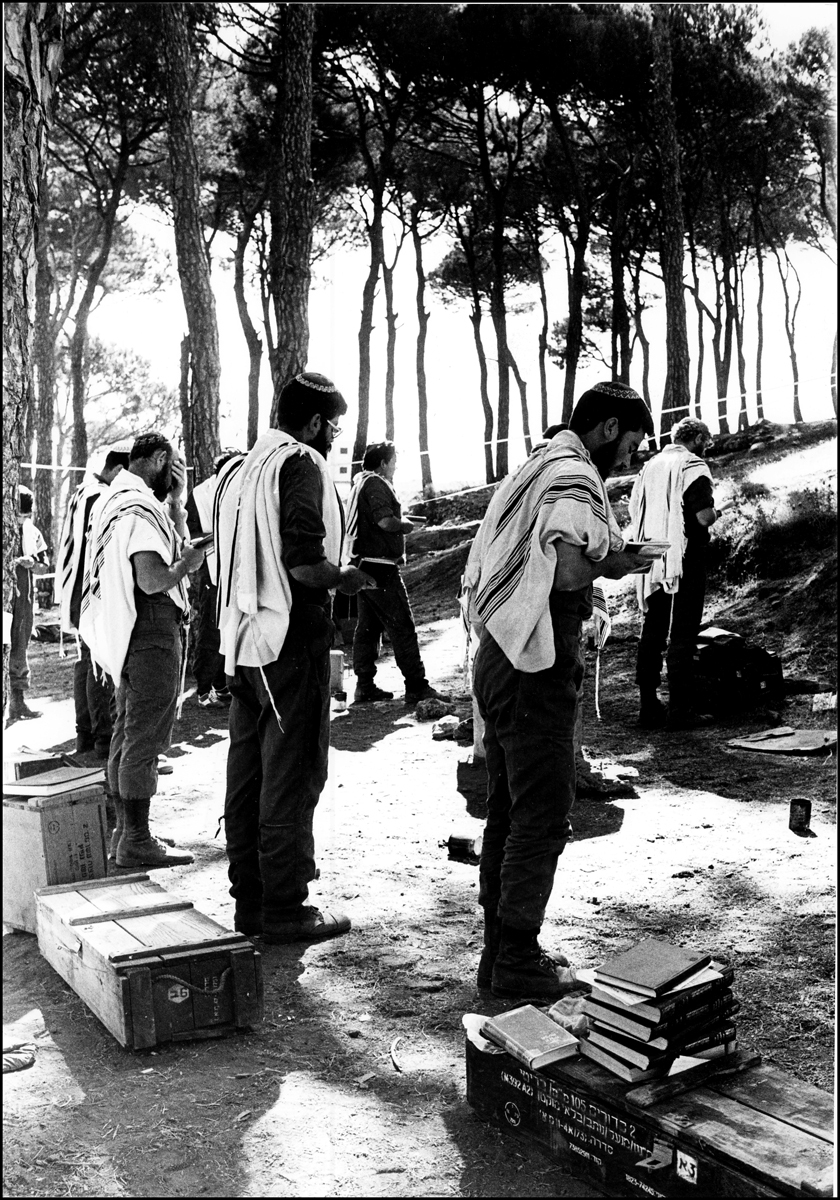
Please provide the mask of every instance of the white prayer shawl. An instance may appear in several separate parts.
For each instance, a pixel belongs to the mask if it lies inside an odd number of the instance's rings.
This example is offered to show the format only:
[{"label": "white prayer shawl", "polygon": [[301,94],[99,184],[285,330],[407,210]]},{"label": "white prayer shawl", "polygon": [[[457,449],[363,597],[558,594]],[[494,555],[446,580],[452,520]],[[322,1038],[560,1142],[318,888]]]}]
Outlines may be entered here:
[{"label": "white prayer shawl", "polygon": [[462,607],[470,624],[486,627],[515,668],[530,674],[550,668],[554,663],[555,651],[549,600],[554,583],[557,540],[581,547],[586,557],[596,563],[622,546],[622,538],[608,501],[605,485],[579,437],[566,429],[533,454],[515,475],[505,480],[492,499],[472,547],[463,578]]},{"label": "white prayer shawl", "polygon": [[48,550],[48,546],[41,532],[30,517],[25,517],[21,525],[21,556],[36,558]]},{"label": "white prayer shawl", "polygon": [[233,675],[237,666],[263,667],[279,658],[289,625],[292,598],[289,577],[282,560],[282,543],[280,535],[279,477],[283,464],[296,454],[307,454],[320,470],[322,481],[322,515],[325,528],[324,552],[328,562],[340,563],[342,542],[342,516],[336,490],[324,458],[311,447],[278,430],[270,430],[258,440],[245,458],[232,460],[220,472],[214,511],[214,528],[219,567],[218,624],[226,674]]},{"label": "white prayer shawl", "polygon": [[56,579],[60,626],[62,633],[77,632],[70,613],[72,595],[80,572],[84,572],[84,552],[86,545],[85,514],[89,499],[102,495],[108,486],[95,479],[83,483],[75,490],[70,498],[64,524],[61,535],[56,563]]},{"label": "white prayer shawl", "polygon": [[644,466],[634,484],[629,503],[630,527],[629,540],[660,540],[670,542],[670,548],[664,558],[655,560],[650,572],[636,576],[637,598],[642,612],[647,612],[649,595],[660,587],[667,593],[674,595],[679,589],[686,546],[683,499],[688,488],[701,477],[712,478],[709,468],[703,459],[689,451],[684,444],[674,443],[667,446]]},{"label": "white prayer shawl", "polygon": [[[110,486],[96,502],[91,513],[81,607],[79,633],[90,649],[93,662],[119,684],[132,632],[136,621],[135,580],[131,557],[138,552],[157,552],[168,567],[177,560],[180,540],[163,504],[158,500],[143,479],[129,471],[120,471]],[[180,609],[188,611],[186,584],[183,580],[166,593]]]},{"label": "white prayer shawl", "polygon": [[351,562],[353,557],[358,557],[355,548],[355,541],[358,530],[358,506],[362,490],[369,479],[378,478],[391,492],[399,504],[396,492],[391,482],[374,471],[363,470],[354,479],[348,502],[346,525],[344,561],[345,565]]},{"label": "white prayer shawl", "polygon": [[[210,534],[213,530],[213,518],[214,502],[218,481],[218,477],[215,473],[195,487],[192,492],[202,532]],[[211,545],[206,551],[205,560],[211,581],[215,585],[218,580],[218,559],[215,551],[215,547]]]}]

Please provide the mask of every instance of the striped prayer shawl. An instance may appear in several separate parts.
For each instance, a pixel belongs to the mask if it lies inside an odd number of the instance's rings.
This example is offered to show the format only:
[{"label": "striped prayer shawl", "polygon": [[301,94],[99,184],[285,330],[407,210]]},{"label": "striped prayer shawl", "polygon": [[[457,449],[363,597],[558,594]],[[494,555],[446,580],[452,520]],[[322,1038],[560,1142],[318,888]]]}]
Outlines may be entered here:
[{"label": "striped prayer shawl", "polygon": [[612,549],[620,549],[621,537],[607,498],[605,486],[578,436],[564,429],[544,447],[534,452],[520,470],[500,486],[489,506],[470,553],[463,580],[469,621],[487,628],[516,669],[531,673],[546,669],[554,663],[554,642],[549,605],[556,565],[555,543],[559,540],[581,547],[586,557],[597,563]]},{"label": "striped prayer shawl", "polygon": [[106,485],[97,480],[82,483],[73,493],[70,498],[58,548],[56,574],[59,609],[60,629],[66,633],[77,632],[70,613],[73,592],[80,572],[84,571],[84,555],[86,540],[85,516],[89,501],[101,495],[106,489]]},{"label": "striped prayer shawl", "polygon": [[664,558],[656,559],[649,573],[636,576],[637,597],[641,611],[647,612],[649,594],[661,587],[668,594],[677,593],[682,574],[686,543],[683,498],[688,488],[701,477],[712,478],[708,465],[683,444],[675,443],[667,446],[644,466],[634,484],[629,503],[630,540],[662,540],[670,542],[670,548]]},{"label": "striped prayer shawl", "polygon": [[[136,619],[135,581],[131,558],[138,552],[157,552],[168,567],[177,559],[179,539],[165,509],[142,479],[129,471],[121,471],[109,488],[96,502],[91,513],[81,607],[80,634],[90,649],[93,661],[118,684]],[[184,611],[188,611],[186,584],[184,579],[166,594]]]},{"label": "striped prayer shawl", "polygon": [[358,557],[355,548],[355,540],[358,532],[359,518],[359,502],[363,488],[370,478],[378,478],[389,489],[397,500],[396,492],[391,482],[374,471],[363,470],[354,479],[348,503],[346,523],[345,546],[343,561],[345,565],[351,562],[353,557]]}]

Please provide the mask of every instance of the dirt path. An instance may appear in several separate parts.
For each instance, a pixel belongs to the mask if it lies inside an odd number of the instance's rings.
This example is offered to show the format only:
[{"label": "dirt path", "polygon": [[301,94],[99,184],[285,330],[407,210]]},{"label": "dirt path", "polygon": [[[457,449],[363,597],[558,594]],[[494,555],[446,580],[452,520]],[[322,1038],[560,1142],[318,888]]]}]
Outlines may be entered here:
[{"label": "dirt path", "polygon": [[[33,936],[6,936],[4,1034],[34,1038],[39,1048],[34,1068],[4,1078],[6,1195],[15,1196],[504,1196],[580,1196],[597,1194],[474,1118],[464,1099],[462,1013],[505,1008],[475,991],[473,979],[480,941],[476,867],[449,861],[439,844],[453,831],[479,831],[456,787],[465,748],[440,742],[396,701],[357,710],[333,722],[332,774],[316,819],[321,875],[314,900],[346,908],[355,922],[350,936],[317,947],[264,949],[266,1023],[252,1034],[135,1054],[124,1051],[40,957]],[[821,761],[770,761],[725,750],[720,729],[673,740],[633,729],[632,640],[619,621],[605,661],[601,724],[588,712],[589,755],[632,774],[638,796],[612,803],[579,801],[575,811],[575,837],[561,860],[544,939],[585,966],[643,933],[659,934],[728,955],[736,965],[743,1039],[778,1064],[827,1089],[832,1079],[834,812],[832,770]],[[195,866],[167,872],[163,881],[223,923],[232,919],[222,838],[213,839],[222,805],[226,736],[222,720],[189,700],[157,808],[163,828],[196,853]],[[66,745],[72,731],[72,701],[66,697],[72,666],[51,647],[37,647],[32,658],[45,719],[9,729],[7,744]],[[423,654],[434,681],[461,690],[459,625],[452,619],[423,628]],[[788,801],[793,793],[812,796],[814,837],[800,840],[787,830]],[[389,659],[379,680],[399,693],[399,676]],[[748,722],[725,729],[726,736],[757,726]]]}]

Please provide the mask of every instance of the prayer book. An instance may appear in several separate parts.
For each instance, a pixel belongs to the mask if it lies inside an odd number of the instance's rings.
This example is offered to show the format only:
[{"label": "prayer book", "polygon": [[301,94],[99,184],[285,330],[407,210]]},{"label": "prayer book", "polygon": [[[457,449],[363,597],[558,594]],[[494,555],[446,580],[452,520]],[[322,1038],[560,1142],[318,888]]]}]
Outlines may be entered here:
[{"label": "prayer book", "polygon": [[650,1068],[643,1068],[630,1064],[610,1053],[602,1047],[595,1044],[590,1040],[581,1040],[580,1047],[581,1054],[599,1063],[612,1073],[629,1082],[635,1083],[654,1078],[660,1077],[668,1073],[673,1060],[667,1057]]},{"label": "prayer book", "polygon": [[595,972],[595,982],[611,984],[640,995],[655,998],[672,989],[683,980],[698,974],[711,961],[711,955],[684,949],[662,940],[649,938],[621,953],[610,957]]},{"label": "prayer book", "polygon": [[684,1011],[669,1021],[652,1023],[637,1019],[587,997],[582,1006],[583,1012],[597,1021],[648,1044],[665,1048],[669,1041],[676,1041],[686,1031],[735,1012],[741,1006],[729,989],[722,993],[706,1003]]},{"label": "prayer book", "polygon": [[105,776],[102,768],[87,768],[62,766],[49,771],[20,780],[4,782],[3,791],[4,796],[24,798],[60,796],[76,790],[104,783]]},{"label": "prayer book", "polygon": [[397,565],[394,561],[382,558],[362,558],[359,563],[359,568],[374,579],[378,587],[382,587],[393,578]]},{"label": "prayer book", "polygon": [[578,1052],[579,1040],[556,1023],[544,1012],[527,1003],[521,1007],[483,1020],[482,1033],[489,1039],[502,1047],[519,1061],[534,1070],[574,1055]]},{"label": "prayer book", "polygon": [[655,1023],[666,1021],[717,996],[734,982],[734,970],[721,962],[713,961],[696,975],[691,976],[657,998],[647,998],[633,992],[597,981],[593,969],[578,969],[577,978],[592,987],[590,999],[625,1013],[634,1020],[639,1019]]},{"label": "prayer book", "polygon": [[621,1059],[643,1069],[647,1069],[665,1060],[671,1061],[677,1055],[692,1055],[708,1048],[727,1043],[736,1036],[736,1025],[724,1021],[715,1024],[703,1031],[695,1030],[683,1039],[676,1039],[669,1049],[657,1049],[615,1031],[611,1031],[597,1024],[590,1029],[588,1036],[589,1040]]}]

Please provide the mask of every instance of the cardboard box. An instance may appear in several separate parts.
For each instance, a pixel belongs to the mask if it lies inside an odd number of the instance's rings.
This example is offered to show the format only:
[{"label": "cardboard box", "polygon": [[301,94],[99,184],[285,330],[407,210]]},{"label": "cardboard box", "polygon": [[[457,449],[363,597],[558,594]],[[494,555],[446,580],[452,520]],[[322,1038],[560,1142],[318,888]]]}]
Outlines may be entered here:
[{"label": "cardboard box", "polygon": [[262,1021],[263,1001],[260,955],[249,940],[196,911],[190,901],[170,895],[145,873],[41,889],[37,895],[38,949],[123,1046],[137,1050],[172,1041],[220,1036]]},{"label": "cardboard box", "polygon": [[767,1065],[752,1067],[739,1075],[714,1077],[689,1092],[643,1108],[626,1098],[634,1088],[588,1058],[578,1057],[534,1073],[505,1053],[493,1055],[466,1041],[467,1099],[475,1111],[613,1197],[796,1197],[833,1195],[833,1097]]},{"label": "cardboard box", "polygon": [[3,795],[3,922],[32,933],[36,931],[35,891],[45,886],[104,878],[107,872],[107,835],[105,797],[101,783],[73,789],[59,795],[20,797]]}]

